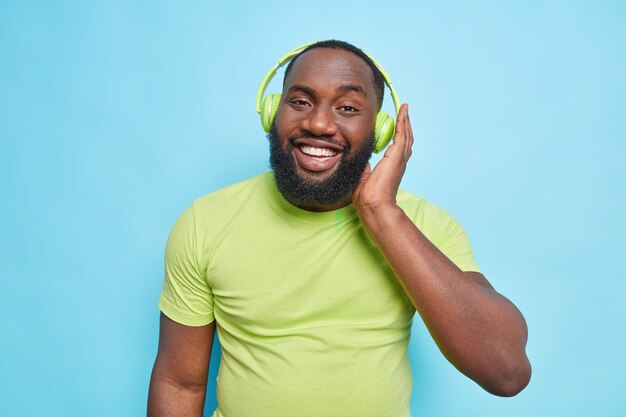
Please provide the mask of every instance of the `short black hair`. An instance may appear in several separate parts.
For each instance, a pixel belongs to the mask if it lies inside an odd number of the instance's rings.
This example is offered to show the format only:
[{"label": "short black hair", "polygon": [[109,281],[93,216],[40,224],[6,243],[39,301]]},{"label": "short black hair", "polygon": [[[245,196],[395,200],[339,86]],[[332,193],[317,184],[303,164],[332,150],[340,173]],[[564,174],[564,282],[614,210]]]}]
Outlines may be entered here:
[{"label": "short black hair", "polygon": [[303,50],[290,61],[285,69],[283,81],[283,88],[286,79],[290,72],[294,64],[301,55],[312,49],[318,48],[341,49],[354,54],[363,60],[371,69],[373,73],[373,84],[378,100],[379,110],[382,105],[384,93],[384,78],[381,72],[369,56],[359,48],[347,42],[336,40],[326,40],[314,43],[310,45]]}]

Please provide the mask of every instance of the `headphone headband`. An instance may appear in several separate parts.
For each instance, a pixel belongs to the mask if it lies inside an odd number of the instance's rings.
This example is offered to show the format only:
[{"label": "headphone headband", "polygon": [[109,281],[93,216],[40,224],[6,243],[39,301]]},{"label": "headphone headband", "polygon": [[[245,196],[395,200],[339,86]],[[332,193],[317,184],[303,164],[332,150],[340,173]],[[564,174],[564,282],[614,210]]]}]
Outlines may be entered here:
[{"label": "headphone headband", "polygon": [[[265,75],[258,89],[256,97],[256,112],[260,114],[261,112],[261,103],[266,89],[272,79],[280,68],[308,47],[317,43],[318,42],[313,42],[305,44],[293,49],[281,57],[278,61]],[[370,55],[363,51],[372,61],[381,73],[385,83],[389,88],[394,105],[396,116],[399,112],[400,106],[399,98],[392,84],[390,77],[381,65],[373,58]]]}]

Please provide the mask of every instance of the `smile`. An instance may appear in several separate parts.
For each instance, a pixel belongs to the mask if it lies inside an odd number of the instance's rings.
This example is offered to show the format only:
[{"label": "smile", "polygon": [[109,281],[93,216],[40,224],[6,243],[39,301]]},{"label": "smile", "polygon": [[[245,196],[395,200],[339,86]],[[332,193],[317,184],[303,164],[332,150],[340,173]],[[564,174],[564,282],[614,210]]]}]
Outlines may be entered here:
[{"label": "smile", "polygon": [[339,153],[335,150],[328,148],[322,148],[304,145],[301,145],[299,148],[302,153],[309,156],[316,157],[332,157]]},{"label": "smile", "polygon": [[312,146],[309,144],[301,144],[296,145],[293,149],[293,152],[298,166],[306,172],[325,173],[329,174],[335,170],[339,164],[340,158],[342,154],[338,149],[334,149],[320,144],[320,146]]}]

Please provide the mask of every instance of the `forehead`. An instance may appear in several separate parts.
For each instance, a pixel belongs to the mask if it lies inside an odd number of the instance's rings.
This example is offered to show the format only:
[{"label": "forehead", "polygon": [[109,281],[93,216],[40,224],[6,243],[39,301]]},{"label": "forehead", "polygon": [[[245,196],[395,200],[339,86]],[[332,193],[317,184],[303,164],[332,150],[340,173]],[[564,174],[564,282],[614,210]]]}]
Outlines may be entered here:
[{"label": "forehead", "polygon": [[366,91],[368,96],[374,96],[374,90],[373,71],[361,58],[350,52],[341,49],[319,48],[315,48],[304,53],[294,62],[293,66],[284,83],[286,89],[295,84],[314,84],[330,86],[330,85],[353,84],[359,85]]}]

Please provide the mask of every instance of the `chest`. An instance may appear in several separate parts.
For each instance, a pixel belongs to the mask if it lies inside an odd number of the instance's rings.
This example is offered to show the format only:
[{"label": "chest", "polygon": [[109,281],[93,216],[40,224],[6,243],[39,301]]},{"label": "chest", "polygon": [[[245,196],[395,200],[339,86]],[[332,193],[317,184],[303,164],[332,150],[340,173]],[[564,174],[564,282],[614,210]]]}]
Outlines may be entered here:
[{"label": "chest", "polygon": [[229,230],[214,243],[207,271],[208,280],[213,292],[216,318],[234,323],[243,330],[255,333],[287,332],[297,328],[328,325],[371,326],[373,322],[381,326],[395,326],[406,321],[401,319],[412,313],[412,307],[401,286],[385,259],[359,223],[355,220],[316,228],[299,227],[288,224],[259,223],[252,221],[232,225]]}]

